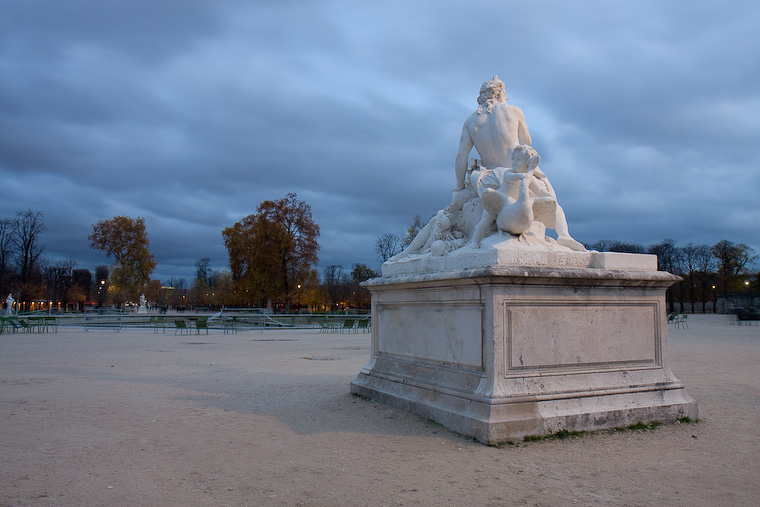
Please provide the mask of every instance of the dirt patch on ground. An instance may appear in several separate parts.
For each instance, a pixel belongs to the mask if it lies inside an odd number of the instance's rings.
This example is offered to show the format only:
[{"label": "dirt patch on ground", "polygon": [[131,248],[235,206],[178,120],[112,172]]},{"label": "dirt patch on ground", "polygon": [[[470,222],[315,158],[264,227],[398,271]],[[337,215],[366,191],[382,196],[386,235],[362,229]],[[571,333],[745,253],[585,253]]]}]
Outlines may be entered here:
[{"label": "dirt patch on ground", "polygon": [[490,448],[407,412],[349,395],[349,385],[369,357],[369,334],[321,334],[316,331],[216,333],[202,341],[144,330],[89,332],[61,328],[57,334],[0,334],[0,505],[250,506],[503,505],[687,505],[691,506],[756,505],[760,492],[760,431],[760,326],[734,326],[725,316],[689,316],[689,329],[669,329],[669,351],[672,370],[699,404],[701,422],[660,427],[653,431],[627,431]]}]

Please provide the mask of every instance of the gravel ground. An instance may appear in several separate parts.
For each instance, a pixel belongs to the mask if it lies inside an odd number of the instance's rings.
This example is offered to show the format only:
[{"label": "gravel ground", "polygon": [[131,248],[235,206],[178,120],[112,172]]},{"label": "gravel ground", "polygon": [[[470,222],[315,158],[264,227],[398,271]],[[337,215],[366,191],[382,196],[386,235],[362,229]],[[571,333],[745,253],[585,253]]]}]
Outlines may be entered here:
[{"label": "gravel ground", "polygon": [[369,334],[320,334],[316,331],[246,331],[232,336],[213,330],[207,335],[153,334],[151,329],[89,332],[61,328],[57,334],[0,334],[0,505],[133,506],[404,506],[477,505],[756,506],[760,493],[760,326],[733,326],[726,316],[689,316],[689,329],[669,329],[668,345],[672,370],[699,404],[700,422],[659,427],[652,431],[603,432],[565,440],[550,440],[489,448],[408,412],[349,395],[349,384],[369,357]]}]

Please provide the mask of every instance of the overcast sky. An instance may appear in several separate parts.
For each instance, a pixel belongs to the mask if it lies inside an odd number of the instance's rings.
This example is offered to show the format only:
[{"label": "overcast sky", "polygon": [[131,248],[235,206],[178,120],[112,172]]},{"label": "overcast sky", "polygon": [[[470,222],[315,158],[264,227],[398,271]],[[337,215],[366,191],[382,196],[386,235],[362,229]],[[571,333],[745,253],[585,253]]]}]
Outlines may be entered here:
[{"label": "overcast sky", "polygon": [[495,74],[505,81],[509,103],[523,108],[536,150],[566,212],[573,237],[586,243],[608,239],[651,244],[670,236],[679,243],[742,242],[760,251],[760,1],[384,1],[0,0],[0,218],[14,218],[16,210],[34,209],[45,214],[45,256],[52,261],[71,256],[88,269],[113,262],[87,245],[93,223],[119,215],[144,218],[158,266],[152,278],[194,277],[195,261],[208,256],[215,271],[229,268],[221,232],[268,201],[293,193],[309,204],[321,232],[320,266],[362,263],[378,269],[374,241],[385,233],[403,234],[416,213],[426,218],[448,204],[455,183],[453,164],[463,121],[475,110],[479,85]]}]

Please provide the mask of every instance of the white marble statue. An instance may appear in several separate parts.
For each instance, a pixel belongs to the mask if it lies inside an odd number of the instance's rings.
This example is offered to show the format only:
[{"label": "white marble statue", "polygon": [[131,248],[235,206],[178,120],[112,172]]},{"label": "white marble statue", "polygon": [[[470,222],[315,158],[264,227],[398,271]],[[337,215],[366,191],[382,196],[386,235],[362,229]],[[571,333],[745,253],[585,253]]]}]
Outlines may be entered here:
[{"label": "white marble statue", "polygon": [[[557,243],[573,250],[584,251],[585,247],[570,236],[564,211],[557,202],[556,194],[547,177],[538,167],[540,158],[535,150],[527,145],[521,144],[514,148],[510,169],[498,168],[490,173],[481,174],[476,188],[484,210],[481,220],[473,232],[471,242],[477,248],[490,227],[495,221],[498,229],[513,235],[518,236],[529,231],[536,220],[557,232]],[[485,175],[491,176],[493,181],[501,180],[501,185],[497,189],[482,183]],[[498,173],[498,178],[492,175]]]},{"label": "white marble statue", "polygon": [[[484,209],[481,219],[474,231],[471,240],[471,246],[480,247],[480,242],[487,233],[493,223],[496,222],[497,228],[510,234],[518,236],[530,230],[535,218],[533,207],[537,199],[549,199],[555,202],[551,197],[533,197],[530,189],[534,184],[534,174],[540,159],[533,149],[525,145],[519,145],[513,152],[513,158],[512,169],[503,173],[501,186],[497,189],[488,186],[479,192],[481,203]],[[522,154],[534,154],[529,160]],[[514,160],[518,158],[521,162]]]},{"label": "white marble statue", "polygon": [[146,303],[146,299],[144,294],[141,294],[139,298],[139,306],[137,312],[139,314],[146,314],[147,312]]},{"label": "white marble statue", "polygon": [[454,192],[465,190],[465,176],[469,154],[473,146],[477,150],[482,164],[487,168],[510,167],[513,149],[519,144],[532,144],[523,113],[518,106],[508,105],[503,82],[495,75],[492,80],[486,81],[480,88],[477,111],[467,118],[464,124],[455,161],[456,185]]},{"label": "white marble statue", "polygon": [[[503,82],[495,76],[481,86],[478,99],[478,108],[464,123],[455,162],[456,185],[453,191],[451,204],[434,216],[406,249],[388,261],[393,262],[413,254],[445,255],[467,244],[479,249],[483,239],[500,231],[519,238],[529,233],[533,247],[547,243],[557,248],[583,252],[586,248],[570,236],[564,212],[546,175],[538,166],[539,156],[530,145],[531,139],[523,113],[518,107],[507,104]],[[558,236],[556,241],[546,238],[544,232],[547,227],[555,230]],[[480,158],[467,159],[474,148]]]},{"label": "white marble statue", "polygon": [[467,236],[463,230],[461,222],[462,212],[453,212],[448,208],[438,212],[418,233],[412,241],[403,251],[388,260],[395,261],[416,252],[429,251],[433,255],[439,256],[444,255],[467,244]]},{"label": "white marble statue", "polygon": [[6,307],[7,313],[8,313],[12,312],[13,308],[14,298],[12,297],[12,293],[9,293],[6,299]]}]

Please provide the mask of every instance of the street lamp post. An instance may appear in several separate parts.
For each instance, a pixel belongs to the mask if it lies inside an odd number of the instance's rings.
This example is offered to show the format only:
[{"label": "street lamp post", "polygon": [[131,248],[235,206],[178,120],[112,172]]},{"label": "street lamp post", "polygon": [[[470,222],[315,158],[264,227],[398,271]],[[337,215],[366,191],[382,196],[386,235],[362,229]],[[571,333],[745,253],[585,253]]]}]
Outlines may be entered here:
[{"label": "street lamp post", "polygon": [[712,285],[713,303],[713,313],[717,313],[717,300],[716,285]]},{"label": "street lamp post", "polygon": [[747,286],[749,301],[749,306],[754,306],[753,296],[752,291],[752,284],[757,281],[757,277],[750,277],[749,279],[745,281],[745,285]]}]

